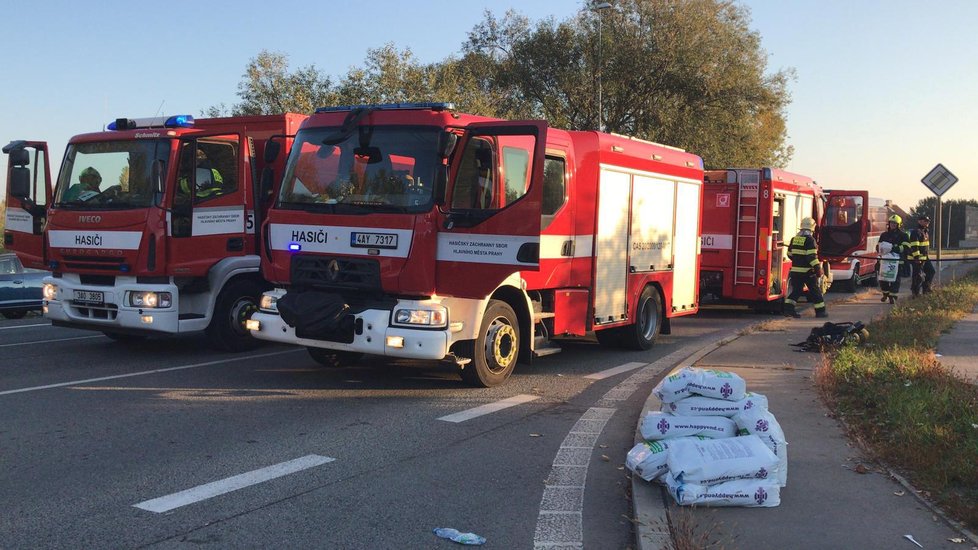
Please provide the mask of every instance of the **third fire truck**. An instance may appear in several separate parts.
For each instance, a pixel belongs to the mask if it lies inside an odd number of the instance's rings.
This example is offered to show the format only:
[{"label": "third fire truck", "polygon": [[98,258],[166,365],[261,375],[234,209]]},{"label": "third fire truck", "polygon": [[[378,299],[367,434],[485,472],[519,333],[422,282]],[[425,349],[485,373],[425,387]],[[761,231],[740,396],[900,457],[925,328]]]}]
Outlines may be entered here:
[{"label": "third fire truck", "polygon": [[673,317],[697,312],[702,160],[675,148],[606,133],[552,129],[543,121],[506,121],[458,113],[446,104],[403,104],[325,108],[304,122],[291,149],[284,178],[264,228],[263,273],[277,288],[263,295],[259,311],[246,323],[257,338],[306,346],[314,359],[331,365],[354,361],[364,354],[432,360],[453,359],[467,382],[481,386],[497,385],[508,378],[517,362],[559,351],[557,339],[595,333],[600,343],[646,350]]}]

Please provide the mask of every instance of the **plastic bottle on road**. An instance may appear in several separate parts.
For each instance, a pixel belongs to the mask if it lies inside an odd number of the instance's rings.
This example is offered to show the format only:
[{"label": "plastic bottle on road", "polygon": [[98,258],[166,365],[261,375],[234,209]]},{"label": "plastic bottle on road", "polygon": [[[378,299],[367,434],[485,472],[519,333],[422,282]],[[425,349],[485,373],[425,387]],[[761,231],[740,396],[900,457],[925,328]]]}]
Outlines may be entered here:
[{"label": "plastic bottle on road", "polygon": [[451,528],[435,528],[433,531],[438,537],[445,538],[464,545],[484,545],[487,539],[473,533],[462,533],[455,529]]}]

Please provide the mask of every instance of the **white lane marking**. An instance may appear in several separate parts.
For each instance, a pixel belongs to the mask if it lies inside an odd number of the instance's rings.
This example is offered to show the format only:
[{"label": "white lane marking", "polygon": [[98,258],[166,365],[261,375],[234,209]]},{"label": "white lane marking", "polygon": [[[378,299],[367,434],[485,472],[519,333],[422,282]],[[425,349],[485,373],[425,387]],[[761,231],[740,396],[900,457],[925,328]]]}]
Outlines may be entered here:
[{"label": "white lane marking", "polygon": [[551,472],[545,482],[534,537],[534,549],[539,550],[554,548],[583,548],[583,508],[584,494],[590,460],[599,437],[608,422],[617,410],[618,406],[640,388],[651,381],[664,369],[690,356],[697,346],[686,346],[650,364],[640,364],[643,368],[615,386],[581,416],[564,439],[552,464]]},{"label": "white lane marking", "polygon": [[273,356],[296,352],[303,350],[289,350],[256,355],[242,356],[194,364],[125,374],[79,380],[33,387],[23,388],[11,390],[0,391],[0,396],[5,395],[48,389],[83,384],[94,382],[139,376],[195,368],[235,361]]},{"label": "white lane marking", "polygon": [[644,366],[648,363],[636,362],[630,362],[623,365],[602,371],[585,376],[583,377],[586,379],[600,380]]},{"label": "white lane marking", "polygon": [[21,346],[35,344],[43,344],[76,340],[99,338],[104,338],[104,335],[95,335],[91,336],[84,336],[50,340],[39,341],[21,342],[16,343],[0,344],[0,347],[6,347]]},{"label": "white lane marking", "polygon": [[437,419],[448,422],[459,423],[474,418],[538,399],[540,396],[521,394],[512,397],[449,415]]},{"label": "white lane marking", "polygon": [[22,325],[7,327],[0,327],[0,330],[7,330],[27,328],[33,327],[46,326],[53,326],[49,323],[41,323],[39,324]]},{"label": "white lane marking", "polygon": [[152,512],[163,513],[180,507],[198,502],[247,487],[334,461],[336,459],[313,454],[234,476],[161,497],[141,502],[132,506]]}]

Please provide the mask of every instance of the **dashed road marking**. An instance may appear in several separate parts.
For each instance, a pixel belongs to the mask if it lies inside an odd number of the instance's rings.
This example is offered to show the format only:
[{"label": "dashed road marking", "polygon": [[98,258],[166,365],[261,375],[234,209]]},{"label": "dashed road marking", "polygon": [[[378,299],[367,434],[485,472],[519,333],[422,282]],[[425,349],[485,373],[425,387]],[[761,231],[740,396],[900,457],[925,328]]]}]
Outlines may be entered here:
[{"label": "dashed road marking", "polygon": [[459,423],[474,418],[538,399],[540,396],[521,394],[512,397],[449,415],[438,418],[438,420],[455,423]]},{"label": "dashed road marking", "polygon": [[84,336],[50,340],[22,342],[14,343],[0,344],[0,347],[8,347],[29,345],[36,344],[44,344],[84,339],[103,338],[106,336],[102,335],[93,335],[91,336]]},{"label": "dashed road marking", "polygon": [[644,367],[648,363],[638,362],[630,362],[616,367],[588,375],[583,377],[586,379],[600,380],[639,368]]},{"label": "dashed road marking", "polygon": [[293,353],[302,350],[288,350],[269,353],[246,356],[240,356],[194,364],[124,374],[72,381],[4,391],[0,391],[0,396],[55,388],[69,386],[84,384],[101,381],[125,378],[160,373],[203,367],[224,363],[240,361],[244,359],[252,359],[280,355],[288,353]]},{"label": "dashed road marking", "polygon": [[317,455],[308,455],[299,458],[241,474],[161,497],[141,502],[132,506],[152,512],[163,513],[184,506],[202,501],[234,491],[334,461],[334,458]]},{"label": "dashed road marking", "polygon": [[4,327],[0,327],[0,330],[7,330],[27,328],[35,327],[48,326],[53,326],[49,323],[39,323],[41,324],[20,325],[16,326]]}]

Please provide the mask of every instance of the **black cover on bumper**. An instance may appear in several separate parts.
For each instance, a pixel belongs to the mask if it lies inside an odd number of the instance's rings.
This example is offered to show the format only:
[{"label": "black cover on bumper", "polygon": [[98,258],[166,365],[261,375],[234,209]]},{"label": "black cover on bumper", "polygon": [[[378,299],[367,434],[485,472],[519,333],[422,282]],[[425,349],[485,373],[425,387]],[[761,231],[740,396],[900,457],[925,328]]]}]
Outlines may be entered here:
[{"label": "black cover on bumper", "polygon": [[350,312],[350,308],[340,294],[311,290],[302,292],[290,291],[277,301],[278,310],[283,320],[290,326],[295,328],[297,337],[351,343],[354,338],[354,320]]}]

